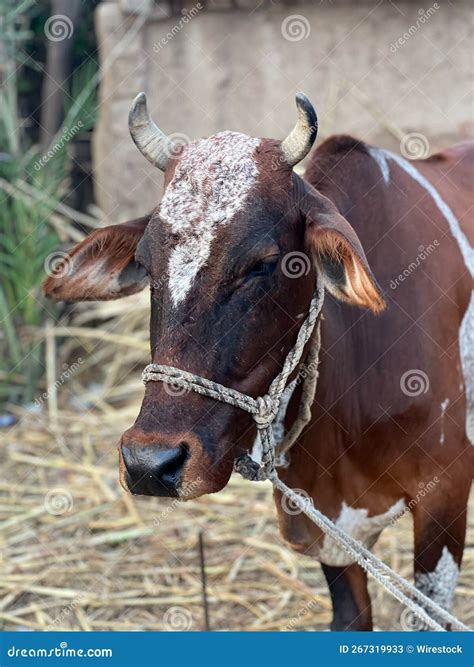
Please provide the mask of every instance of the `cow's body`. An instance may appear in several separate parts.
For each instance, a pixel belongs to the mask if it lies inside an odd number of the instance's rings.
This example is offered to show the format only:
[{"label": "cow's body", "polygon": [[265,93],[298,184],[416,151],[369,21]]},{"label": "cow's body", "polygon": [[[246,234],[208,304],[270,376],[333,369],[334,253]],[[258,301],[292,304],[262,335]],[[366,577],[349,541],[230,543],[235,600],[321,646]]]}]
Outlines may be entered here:
[{"label": "cow's body", "polygon": [[[472,390],[473,376],[468,369],[474,356],[472,287],[473,229],[471,221],[474,145],[461,145],[424,161],[402,163],[404,168],[380,150],[369,149],[347,137],[329,139],[314,155],[305,177],[320,191],[333,200],[357,232],[390,307],[377,318],[327,297],[323,312],[320,371],[312,423],[291,453],[291,466],[280,474],[289,486],[307,491],[321,510],[371,547],[381,530],[409,506],[415,521],[415,573],[418,584],[441,604],[450,607],[463,550],[468,496],[473,473],[474,449],[466,435],[466,389]],[[362,570],[351,563],[346,554],[335,547],[304,515],[286,514],[277,501],[283,535],[297,550],[320,558],[333,593],[336,612],[335,627],[370,628],[370,603]],[[449,206],[470,244],[462,247],[462,241],[440,200]],[[290,401],[286,423],[291,423],[299,403],[298,389]],[[440,201],[416,179],[415,169],[439,192]],[[463,333],[463,361],[460,354],[460,328]]]},{"label": "cow's body", "polygon": [[[74,249],[45,284],[45,292],[56,299],[111,299],[134,293],[151,284],[151,361],[187,370],[254,397],[264,394],[282,367],[305,317],[316,285],[326,288],[319,380],[310,423],[290,452],[290,466],[279,471],[287,485],[311,495],[317,507],[370,547],[383,529],[408,508],[415,522],[415,576],[418,587],[446,608],[451,605],[462,555],[474,450],[466,437],[466,394],[474,403],[474,302],[471,285],[474,272],[473,231],[467,221],[471,211],[473,148],[461,145],[423,162],[410,162],[342,136],[328,141],[314,153],[304,181],[292,170],[309,152],[318,132],[315,111],[306,96],[297,94],[298,121],[283,142],[223,132],[178,148],[149,118],[144,93],[134,100],[129,120],[132,137],[142,154],[165,174],[165,192],[160,206],[143,218],[95,231]],[[134,494],[193,497],[222,490],[232,473],[234,460],[251,451],[257,428],[250,415],[198,393],[175,392],[160,382],[149,382],[136,423],[122,435],[119,451],[121,483]],[[285,511],[276,498],[282,534],[296,550],[320,558],[333,597],[335,629],[371,629],[371,615],[365,575],[303,515]],[[296,389],[287,406],[285,426],[289,427],[296,416],[302,385],[290,380]],[[288,268],[291,256],[303,261],[306,270],[293,274]]]}]

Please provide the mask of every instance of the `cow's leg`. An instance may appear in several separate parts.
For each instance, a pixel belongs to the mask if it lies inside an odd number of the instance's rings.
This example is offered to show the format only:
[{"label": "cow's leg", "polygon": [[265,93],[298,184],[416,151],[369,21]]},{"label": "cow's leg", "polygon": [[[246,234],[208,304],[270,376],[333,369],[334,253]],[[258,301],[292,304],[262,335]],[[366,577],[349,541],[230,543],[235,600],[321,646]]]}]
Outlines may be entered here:
[{"label": "cow's leg", "polygon": [[372,631],[372,623],[371,602],[367,586],[367,576],[363,569],[356,563],[345,567],[338,567],[321,564],[328,584],[331,596],[333,609],[333,619],[331,626],[331,631]]},{"label": "cow's leg", "polygon": [[[418,589],[428,596],[446,610],[450,610],[452,606],[460,568],[464,546],[466,528],[467,498],[460,503],[450,502],[449,495],[442,504],[421,503],[413,509],[415,538],[414,569],[415,583]],[[424,629],[420,620],[412,618],[408,613],[409,620],[407,624],[416,629]]]}]

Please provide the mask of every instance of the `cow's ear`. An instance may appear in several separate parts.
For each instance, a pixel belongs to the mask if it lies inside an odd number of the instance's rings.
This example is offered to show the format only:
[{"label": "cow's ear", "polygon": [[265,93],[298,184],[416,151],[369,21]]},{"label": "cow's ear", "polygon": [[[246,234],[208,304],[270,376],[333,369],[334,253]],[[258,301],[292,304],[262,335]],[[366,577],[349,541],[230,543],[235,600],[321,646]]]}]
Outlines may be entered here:
[{"label": "cow's ear", "polygon": [[140,291],[148,284],[147,271],[135,261],[135,252],[150,219],[150,215],[145,217],[95,230],[59,261],[43,284],[43,290],[45,295],[56,300],[77,301],[117,299]]},{"label": "cow's ear", "polygon": [[305,221],[305,244],[313,257],[326,289],[337,298],[354,305],[368,308],[376,313],[382,312],[386,305],[368,263],[359,238],[350,224],[338,211],[334,204],[328,199],[309,186],[299,206]]}]

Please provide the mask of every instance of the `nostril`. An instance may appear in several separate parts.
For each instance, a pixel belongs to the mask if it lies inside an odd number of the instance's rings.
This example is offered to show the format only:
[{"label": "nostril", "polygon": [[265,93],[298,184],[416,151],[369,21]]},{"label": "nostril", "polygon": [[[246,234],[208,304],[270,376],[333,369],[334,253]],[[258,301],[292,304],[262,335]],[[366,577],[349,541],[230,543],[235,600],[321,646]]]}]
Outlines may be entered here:
[{"label": "nostril", "polygon": [[156,456],[154,469],[153,471],[157,478],[166,485],[170,485],[172,482],[175,486],[179,480],[184,464],[188,457],[188,448],[182,442],[180,446],[172,449],[164,450],[160,450]]},{"label": "nostril", "polygon": [[142,446],[138,445],[122,445],[122,454],[126,472],[126,481],[129,488],[132,493],[155,495],[177,496],[179,484],[184,464],[188,458],[189,450],[187,443],[181,442],[178,447],[165,448],[161,445]]}]

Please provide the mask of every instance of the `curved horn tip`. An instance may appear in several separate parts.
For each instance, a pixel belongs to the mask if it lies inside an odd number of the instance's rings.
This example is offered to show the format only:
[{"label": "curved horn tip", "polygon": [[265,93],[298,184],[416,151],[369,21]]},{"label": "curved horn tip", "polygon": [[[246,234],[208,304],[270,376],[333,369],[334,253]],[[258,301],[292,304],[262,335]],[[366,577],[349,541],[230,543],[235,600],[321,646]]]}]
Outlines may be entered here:
[{"label": "curved horn tip", "polygon": [[131,105],[129,113],[129,126],[134,121],[144,114],[147,115],[147,100],[145,92],[140,92],[134,99]]},{"label": "curved horn tip", "polygon": [[133,101],[132,106],[135,106],[139,104],[146,104],[147,101],[145,92],[142,91],[137,94]]},{"label": "curved horn tip", "polygon": [[128,118],[129,131],[134,142],[139,150],[146,159],[152,164],[163,171],[166,170],[170,157],[173,153],[173,145],[171,141],[155,124],[150,117],[148,112],[146,96],[144,92],[140,92],[134,99],[131,106]]},{"label": "curved horn tip", "polygon": [[316,113],[314,107],[306,96],[302,93],[297,93],[296,98],[296,103],[298,111],[298,116],[296,124],[291,132],[281,143],[281,150],[288,166],[293,167],[304,159],[308,154],[316,139],[318,126]]},{"label": "curved horn tip", "polygon": [[303,92],[298,92],[295,97],[296,99],[296,104],[299,110],[300,110],[305,114],[307,121],[312,133],[312,140],[314,141],[317,132],[318,126],[317,114],[313,105],[307,96]]}]

